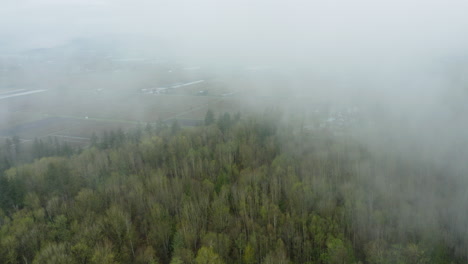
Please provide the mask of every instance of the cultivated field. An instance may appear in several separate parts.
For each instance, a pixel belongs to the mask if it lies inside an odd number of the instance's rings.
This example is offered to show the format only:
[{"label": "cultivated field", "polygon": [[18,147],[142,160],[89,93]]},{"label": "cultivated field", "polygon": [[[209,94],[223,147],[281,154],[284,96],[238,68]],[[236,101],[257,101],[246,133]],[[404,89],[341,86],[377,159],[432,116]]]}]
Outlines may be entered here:
[{"label": "cultivated field", "polygon": [[234,112],[239,111],[238,98],[223,96],[220,92],[225,93],[226,89],[216,90],[216,85],[208,81],[200,81],[193,83],[175,82],[172,89],[166,89],[164,93],[159,94],[142,92],[142,86],[129,84],[125,87],[118,83],[114,86],[111,81],[104,84],[100,82],[93,83],[88,80],[82,84],[75,82],[69,87],[57,87],[38,92],[33,89],[0,89],[0,118],[0,138],[18,136],[24,142],[29,142],[36,138],[56,137],[60,140],[74,143],[87,144],[93,132],[99,135],[106,131],[120,129],[127,130],[138,125],[144,125],[161,121],[169,123],[176,119],[181,125],[190,126],[201,124],[207,109],[212,109],[216,112]]}]

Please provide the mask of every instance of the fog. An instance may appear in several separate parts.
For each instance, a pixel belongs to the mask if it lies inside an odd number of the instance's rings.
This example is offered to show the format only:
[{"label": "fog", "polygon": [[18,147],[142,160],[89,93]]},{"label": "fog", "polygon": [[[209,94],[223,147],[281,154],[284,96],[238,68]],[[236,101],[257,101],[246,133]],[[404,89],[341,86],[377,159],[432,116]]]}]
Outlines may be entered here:
[{"label": "fog", "polygon": [[[292,1],[243,0],[231,1],[209,0],[190,1],[100,0],[3,0],[0,4],[0,66],[7,69],[12,56],[27,56],[29,61],[38,54],[61,48],[54,59],[63,58],[59,65],[48,68],[39,63],[29,67],[21,62],[25,69],[20,71],[19,78],[1,77],[0,88],[28,86],[35,89],[59,89],[62,94],[42,99],[58,104],[62,95],[87,85],[93,90],[104,89],[103,95],[114,89],[133,88],[137,91],[176,84],[196,82],[223,87],[222,95],[235,93],[241,90],[257,97],[240,97],[239,103],[261,111],[272,103],[260,103],[258,97],[274,94],[284,99],[278,106],[286,113],[285,118],[313,111],[316,102],[338,105],[356,106],[366,121],[350,130],[354,137],[368,145],[375,152],[391,152],[406,159],[430,163],[448,170],[443,183],[454,187],[453,196],[446,199],[449,204],[439,204],[429,199],[426,205],[422,200],[429,190],[422,190],[418,199],[429,217],[439,217],[441,208],[445,209],[443,218],[454,217],[453,229],[468,235],[465,224],[468,201],[464,191],[468,186],[466,158],[468,154],[468,15],[468,2],[461,0],[374,1],[368,0]],[[106,52],[115,51],[112,56],[121,61],[142,58],[154,60],[162,67],[138,70],[138,66],[132,66],[133,72],[88,74],[82,78],[73,72],[75,61],[93,62],[92,55],[83,55],[80,49],[74,49],[76,43],[111,58]],[[10,114],[14,105],[0,99],[0,122],[11,124],[15,123]],[[126,100],[126,96],[111,95],[101,107],[103,113],[115,111],[112,105]],[[128,108],[137,109],[125,119],[137,120],[148,112],[137,101],[128,101],[136,103]],[[186,69],[182,80],[162,75],[180,67]],[[188,97],[175,103],[189,105],[191,110],[201,108],[205,102],[196,103]],[[88,97],[83,95],[69,100],[86,104]],[[81,111],[77,115],[92,118],[90,111]],[[60,73],[66,67],[68,74]],[[166,120],[171,116],[160,115]]]},{"label": "fog", "polygon": [[[125,46],[128,50],[144,48],[147,52],[162,52],[175,60],[199,64],[219,66],[245,65],[278,67],[294,71],[299,67],[307,69],[306,75],[314,74],[333,82],[333,86],[343,92],[355,93],[357,89],[364,89],[371,94],[373,101],[390,95],[401,101],[412,101],[414,96],[439,96],[436,86],[444,86],[450,76],[434,76],[433,71],[453,66],[466,58],[468,20],[464,12],[468,7],[467,1],[363,1],[218,1],[202,0],[195,3],[188,1],[113,1],[109,0],[93,1],[24,0],[20,1],[2,1],[0,13],[0,47],[7,52],[60,46],[76,38],[105,39],[117,42],[125,40]],[[300,87],[299,92],[312,89],[314,87]]]},{"label": "fog", "polygon": [[332,1],[212,1],[204,0],[193,3],[189,1],[93,1],[89,0],[77,1],[33,0],[8,1],[2,3],[0,30],[4,44],[32,48],[53,46],[76,37],[117,34],[153,37],[175,46],[174,50],[187,56],[201,59],[212,58],[234,59],[238,58],[273,62],[281,59],[309,63],[316,58],[330,62],[334,60],[349,61],[379,62],[383,59],[391,63],[401,63],[408,55],[412,55],[412,61],[436,57],[462,51],[466,44],[467,20],[464,13],[467,6],[465,1]]}]

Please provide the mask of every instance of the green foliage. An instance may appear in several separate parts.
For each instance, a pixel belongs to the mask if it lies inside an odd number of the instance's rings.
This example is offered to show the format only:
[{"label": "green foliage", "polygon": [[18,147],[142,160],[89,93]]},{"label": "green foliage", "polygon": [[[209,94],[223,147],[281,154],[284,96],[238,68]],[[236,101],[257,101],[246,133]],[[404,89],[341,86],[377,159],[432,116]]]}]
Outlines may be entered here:
[{"label": "green foliage", "polygon": [[115,256],[112,249],[112,245],[110,241],[105,241],[101,244],[98,244],[95,248],[93,254],[91,258],[91,262],[89,263],[96,264],[115,264],[119,262],[115,261]]},{"label": "green foliage", "polygon": [[171,260],[170,264],[182,264],[184,263],[180,258],[176,256],[177,257],[175,257]]},{"label": "green foliage", "polygon": [[264,264],[289,264],[290,262],[286,254],[286,251],[285,246],[282,240],[280,239],[279,239],[276,244],[275,249],[267,254],[265,258],[262,262]]},{"label": "green foliage", "polygon": [[218,126],[223,133],[225,133],[229,130],[232,125],[232,123],[231,119],[230,114],[226,112],[226,113],[218,118],[218,123],[217,121]]},{"label": "green foliage", "polygon": [[328,249],[326,255],[327,263],[334,264],[349,263],[353,263],[353,260],[352,251],[341,239],[337,238],[330,238],[327,242],[327,247]]},{"label": "green foliage", "polygon": [[[271,111],[260,118],[251,117],[241,120],[239,115],[222,114],[216,121],[212,111],[207,111],[206,126],[182,129],[176,123],[168,128],[162,121],[154,127],[149,126],[125,133],[121,130],[106,132],[99,138],[93,136],[93,146],[75,155],[50,151],[48,142],[34,141],[37,157],[52,154],[59,157],[43,157],[30,164],[18,165],[0,174],[0,263],[193,263],[312,263],[316,264],[337,263],[401,264],[414,263],[466,263],[466,256],[461,249],[466,248],[466,241],[450,229],[450,221],[433,224],[419,215],[416,197],[408,194],[417,187],[422,188],[421,174],[427,182],[433,180],[428,172],[396,159],[380,160],[369,155],[363,147],[352,140],[280,126],[277,112]],[[380,189],[383,174],[404,178],[405,185],[398,185],[400,181],[385,182],[386,189],[397,190],[398,195],[389,195],[387,190]],[[15,152],[26,153],[9,140],[7,157],[13,165]]]},{"label": "green foliage", "polygon": [[255,263],[255,252],[253,247],[249,244],[245,247],[244,252],[242,259],[244,264],[251,264]]},{"label": "green foliage", "polygon": [[198,252],[195,260],[196,264],[222,264],[224,263],[218,254],[215,253],[211,247],[209,248],[204,246],[200,248]]},{"label": "green foliage", "polygon": [[214,112],[210,109],[209,109],[206,114],[205,117],[204,122],[205,120],[205,125],[207,126],[213,124],[215,121]]},{"label": "green foliage", "polygon": [[5,211],[9,211],[15,208],[21,207],[23,204],[25,193],[25,187],[22,181],[15,179],[8,179],[0,172],[0,209]]},{"label": "green foliage", "polygon": [[56,264],[71,263],[73,262],[73,258],[68,254],[65,244],[49,244],[39,251],[39,252],[36,256],[33,262],[33,264]]}]

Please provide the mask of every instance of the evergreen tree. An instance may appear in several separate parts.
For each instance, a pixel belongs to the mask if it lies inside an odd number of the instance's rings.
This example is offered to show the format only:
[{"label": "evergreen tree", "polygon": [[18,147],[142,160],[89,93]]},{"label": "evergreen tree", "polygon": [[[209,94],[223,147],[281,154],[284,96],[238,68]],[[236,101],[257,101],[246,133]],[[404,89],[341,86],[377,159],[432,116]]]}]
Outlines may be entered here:
[{"label": "evergreen tree", "polygon": [[215,119],[213,111],[210,109],[208,109],[205,116],[204,122],[206,126],[213,124],[215,121]]}]

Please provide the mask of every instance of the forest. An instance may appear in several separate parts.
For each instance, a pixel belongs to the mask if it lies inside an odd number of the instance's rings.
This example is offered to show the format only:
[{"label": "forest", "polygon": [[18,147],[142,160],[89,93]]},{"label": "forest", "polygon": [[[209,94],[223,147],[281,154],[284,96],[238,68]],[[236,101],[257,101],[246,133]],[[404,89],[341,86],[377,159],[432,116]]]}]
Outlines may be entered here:
[{"label": "forest", "polygon": [[379,152],[348,136],[334,136],[326,131],[309,130],[297,123],[281,120],[277,111],[267,111],[263,114],[246,116],[214,113],[208,110],[204,126],[182,127],[176,121],[169,125],[161,123],[139,127],[129,131],[112,131],[93,136],[90,147],[81,149],[69,147],[53,140],[35,140],[31,149],[21,149],[15,137],[0,148],[0,264],[31,263],[35,264],[82,263],[111,264],[115,263],[188,264],[216,263],[273,264],[301,263],[318,264],[417,264],[468,263],[467,228],[459,219],[466,219],[466,209],[460,208],[458,217],[450,217],[453,196],[461,193],[463,186],[456,181],[446,181],[448,176],[458,180],[457,172],[427,161],[403,157],[391,149]]}]

